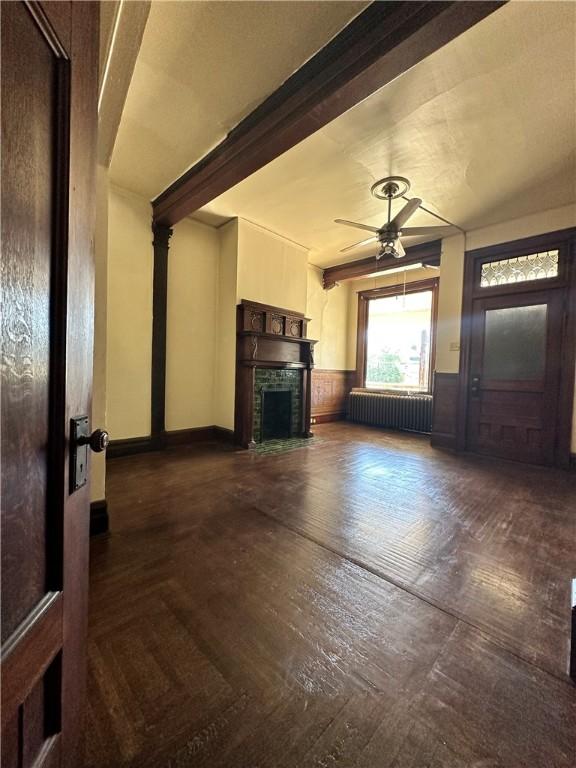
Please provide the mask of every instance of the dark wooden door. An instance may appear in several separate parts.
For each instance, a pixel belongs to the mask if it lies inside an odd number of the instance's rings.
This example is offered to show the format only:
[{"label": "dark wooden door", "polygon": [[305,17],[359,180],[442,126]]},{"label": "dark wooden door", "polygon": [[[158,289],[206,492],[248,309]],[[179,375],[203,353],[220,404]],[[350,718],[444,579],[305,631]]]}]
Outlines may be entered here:
[{"label": "dark wooden door", "polygon": [[1,332],[2,654],[2,767],[80,765],[87,596],[89,498],[87,484],[73,492],[69,483],[69,439],[71,418],[89,413],[92,364],[94,190],[98,60],[98,4],[87,2],[35,3],[3,2],[1,8],[2,145],[1,149],[2,221]]},{"label": "dark wooden door", "polygon": [[552,289],[479,299],[473,301],[467,433],[468,448],[473,451],[499,457],[538,464],[554,464],[557,414],[561,365],[560,355],[561,351],[564,298],[563,291]]}]

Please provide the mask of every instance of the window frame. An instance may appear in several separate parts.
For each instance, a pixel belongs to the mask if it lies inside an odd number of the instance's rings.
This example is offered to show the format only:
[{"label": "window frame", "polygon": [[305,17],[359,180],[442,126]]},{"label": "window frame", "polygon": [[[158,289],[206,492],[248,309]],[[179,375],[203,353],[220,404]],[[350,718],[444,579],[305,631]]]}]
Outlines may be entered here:
[{"label": "window frame", "polygon": [[[357,352],[356,357],[356,364],[357,376],[356,389],[385,394],[432,394],[436,352],[437,320],[439,277],[434,277],[385,287],[366,290],[358,292]],[[369,301],[381,298],[406,295],[426,291],[432,291],[430,342],[430,363],[428,381],[428,386],[426,390],[415,390],[408,387],[403,389],[397,388],[366,388],[367,341],[369,310]]]}]

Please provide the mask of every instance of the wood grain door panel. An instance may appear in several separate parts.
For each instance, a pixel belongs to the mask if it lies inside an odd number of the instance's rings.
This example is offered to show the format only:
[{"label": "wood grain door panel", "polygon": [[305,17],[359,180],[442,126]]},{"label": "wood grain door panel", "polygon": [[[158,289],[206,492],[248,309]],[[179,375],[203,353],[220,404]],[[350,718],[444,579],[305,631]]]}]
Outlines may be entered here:
[{"label": "wood grain door panel", "polygon": [[[468,404],[468,448],[478,453],[537,464],[553,464],[556,438],[556,414],[559,386],[563,299],[562,292],[557,290],[545,290],[475,300],[473,305],[471,359],[471,382]],[[534,315],[536,323],[524,320],[519,323],[505,321],[492,332],[494,339],[490,341],[490,313],[508,311],[513,313],[517,310]]]},{"label": "wood grain door panel", "polygon": [[2,282],[1,367],[2,613],[2,766],[18,768],[78,765],[82,715],[88,547],[88,487],[70,496],[68,488],[69,418],[89,411],[92,345],[92,259],[96,110],[97,99],[98,3],[2,2]]},{"label": "wood grain door panel", "polygon": [[47,340],[50,324],[50,293],[42,288],[50,285],[52,274],[53,217],[51,204],[55,165],[53,142],[55,105],[58,98],[56,91],[56,62],[53,52],[23,5],[15,3],[3,7],[2,40],[3,57],[2,66],[2,249],[4,254],[2,276],[2,431],[3,453],[11,459],[2,465],[2,493],[5,513],[2,517],[2,580],[18,598],[2,600],[2,643],[8,638],[46,593],[47,561],[44,543],[46,538],[49,423],[50,347]]}]

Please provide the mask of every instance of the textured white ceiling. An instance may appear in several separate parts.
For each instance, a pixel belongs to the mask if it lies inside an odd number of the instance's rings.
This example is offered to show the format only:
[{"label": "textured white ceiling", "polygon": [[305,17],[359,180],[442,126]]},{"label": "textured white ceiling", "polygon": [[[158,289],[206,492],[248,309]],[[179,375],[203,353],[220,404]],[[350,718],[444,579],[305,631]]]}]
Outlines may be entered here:
[{"label": "textured white ceiling", "polygon": [[150,198],[155,197],[186,170],[225,138],[226,134],[368,5],[367,0],[360,2],[277,1],[273,2],[182,1],[154,0],[151,9],[118,131],[110,171],[112,181]]},{"label": "textured white ceiling", "polygon": [[[364,257],[374,250],[370,247],[342,255],[339,249],[362,238],[362,233],[332,223],[337,216],[379,226],[386,220],[385,203],[370,197],[372,182],[391,173],[411,178],[413,193],[423,198],[425,204],[466,229],[488,225],[576,201],[576,2],[511,2],[360,104],[206,206],[194,217],[216,225],[236,215],[249,219],[311,249],[310,260],[321,266]],[[419,211],[409,222],[414,225],[440,224],[427,214]]]}]

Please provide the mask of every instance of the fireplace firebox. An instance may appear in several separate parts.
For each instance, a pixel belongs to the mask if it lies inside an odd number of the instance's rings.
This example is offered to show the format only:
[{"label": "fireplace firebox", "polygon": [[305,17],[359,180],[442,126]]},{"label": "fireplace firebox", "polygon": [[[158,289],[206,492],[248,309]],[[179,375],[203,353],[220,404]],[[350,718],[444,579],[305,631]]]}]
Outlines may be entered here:
[{"label": "fireplace firebox", "polygon": [[289,389],[281,390],[263,389],[261,393],[262,410],[261,423],[261,431],[262,441],[273,439],[288,438],[292,436],[292,391]]}]

